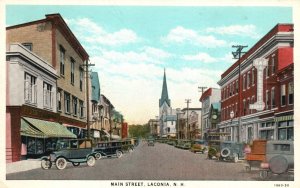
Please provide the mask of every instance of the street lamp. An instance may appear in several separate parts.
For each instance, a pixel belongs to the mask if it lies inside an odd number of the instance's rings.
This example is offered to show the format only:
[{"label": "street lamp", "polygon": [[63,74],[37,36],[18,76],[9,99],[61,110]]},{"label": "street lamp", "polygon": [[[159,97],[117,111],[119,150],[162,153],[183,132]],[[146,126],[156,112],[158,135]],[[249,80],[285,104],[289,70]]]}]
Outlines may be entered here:
[{"label": "street lamp", "polygon": [[231,122],[231,126],[232,128],[232,123],[234,116],[234,112],[232,110],[230,113]]}]

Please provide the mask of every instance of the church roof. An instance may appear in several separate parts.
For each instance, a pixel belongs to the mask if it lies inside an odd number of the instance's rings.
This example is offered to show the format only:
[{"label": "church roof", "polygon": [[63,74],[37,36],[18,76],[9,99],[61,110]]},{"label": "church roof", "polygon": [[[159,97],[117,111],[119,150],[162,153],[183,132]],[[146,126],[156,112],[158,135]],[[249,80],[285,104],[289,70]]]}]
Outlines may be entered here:
[{"label": "church roof", "polygon": [[171,106],[170,101],[170,99],[168,97],[168,92],[167,87],[166,76],[165,71],[164,69],[164,73],[163,82],[162,91],[161,98],[159,100],[159,106],[160,108],[165,101],[169,106]]}]

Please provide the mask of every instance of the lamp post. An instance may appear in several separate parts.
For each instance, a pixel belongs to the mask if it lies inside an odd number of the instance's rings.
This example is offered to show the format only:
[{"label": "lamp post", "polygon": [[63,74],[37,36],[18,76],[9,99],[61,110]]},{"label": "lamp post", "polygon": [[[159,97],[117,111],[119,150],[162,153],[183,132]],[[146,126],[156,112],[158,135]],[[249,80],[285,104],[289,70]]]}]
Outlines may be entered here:
[{"label": "lamp post", "polygon": [[231,122],[231,126],[232,126],[232,122],[234,117],[234,112],[232,110],[230,113]]}]

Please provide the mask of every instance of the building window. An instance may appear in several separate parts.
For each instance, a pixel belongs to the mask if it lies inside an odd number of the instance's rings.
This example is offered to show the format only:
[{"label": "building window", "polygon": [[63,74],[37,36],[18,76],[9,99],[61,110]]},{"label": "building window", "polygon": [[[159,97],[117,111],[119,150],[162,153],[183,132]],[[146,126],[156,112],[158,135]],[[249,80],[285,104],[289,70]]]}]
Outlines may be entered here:
[{"label": "building window", "polygon": [[52,98],[53,94],[52,89],[52,85],[48,84],[49,83],[44,82],[43,87],[43,91],[44,103],[44,107],[47,108],[52,108],[53,106],[53,100]]},{"label": "building window", "polygon": [[33,76],[27,73],[25,73],[24,84],[24,98],[26,103],[36,104],[37,102],[37,92],[36,77]]},{"label": "building window", "polygon": [[270,102],[269,99],[269,91],[267,89],[266,94],[266,109],[269,109]]},{"label": "building window", "polygon": [[281,86],[281,106],[285,106],[286,104],[286,85],[284,84],[282,85]]},{"label": "building window", "polygon": [[65,74],[65,50],[60,44],[60,74],[64,76]]},{"label": "building window", "polygon": [[80,118],[83,118],[84,116],[84,102],[80,100],[79,101],[79,112]]},{"label": "building window", "polygon": [[275,75],[275,61],[274,57],[275,56],[271,57],[271,70],[273,71],[271,71],[273,76],[274,73]]},{"label": "building window", "polygon": [[243,75],[243,90],[247,89],[246,88],[246,75]]},{"label": "building window", "polygon": [[[255,102],[255,96],[252,96],[251,100],[251,104],[254,104]],[[250,113],[254,113],[254,109],[249,110],[252,112]]]},{"label": "building window", "polygon": [[229,96],[232,96],[232,84],[230,84],[229,89]]},{"label": "building window", "polygon": [[78,110],[78,104],[77,106],[78,102],[77,98],[73,96],[72,98],[72,102],[73,106],[72,104],[73,108],[73,115],[76,116],[77,116],[78,112],[77,108]]},{"label": "building window", "polygon": [[248,72],[247,75],[247,87],[248,89],[251,85],[251,78],[250,80],[251,76],[250,78],[250,72]]},{"label": "building window", "polygon": [[71,84],[74,85],[74,77],[75,65],[75,61],[72,57],[71,60]]},{"label": "building window", "polygon": [[80,69],[80,91],[84,90],[83,89],[83,69]]},{"label": "building window", "polygon": [[65,113],[67,114],[70,114],[70,94],[66,92],[64,92],[64,101],[65,107],[64,105],[65,109]]},{"label": "building window", "polygon": [[276,105],[275,100],[275,87],[273,87],[271,91],[271,108],[275,108]]},{"label": "building window", "polygon": [[292,121],[282,121],[284,122],[279,122],[278,127],[278,140],[294,140],[294,136],[293,132],[294,132],[293,126],[294,122]]},{"label": "building window", "polygon": [[293,82],[289,82],[288,85],[288,104],[291,105],[294,103],[294,83]]},{"label": "building window", "polygon": [[244,98],[243,103],[243,115],[246,115],[246,100]]},{"label": "building window", "polygon": [[240,92],[239,91],[239,84],[237,79],[236,84],[236,93]]},{"label": "building window", "polygon": [[33,48],[31,47],[33,46],[32,43],[22,43],[22,45],[30,51],[32,51]]},{"label": "building window", "polygon": [[261,130],[260,133],[260,139],[273,140],[274,138],[274,130]]},{"label": "building window", "polygon": [[255,69],[252,69],[252,85],[255,85]]},{"label": "building window", "polygon": [[238,109],[239,111],[238,103],[236,103],[235,108],[236,106],[235,113],[236,111],[235,117],[239,116],[238,115]]},{"label": "building window", "polygon": [[235,82],[233,82],[232,85],[232,92],[234,96],[235,93]]},{"label": "building window", "polygon": [[269,64],[269,63],[269,61],[265,69],[265,75],[267,79],[270,75]]},{"label": "building window", "polygon": [[57,110],[60,111],[62,110],[62,98],[61,91],[62,93],[61,89],[58,89],[57,94]]}]

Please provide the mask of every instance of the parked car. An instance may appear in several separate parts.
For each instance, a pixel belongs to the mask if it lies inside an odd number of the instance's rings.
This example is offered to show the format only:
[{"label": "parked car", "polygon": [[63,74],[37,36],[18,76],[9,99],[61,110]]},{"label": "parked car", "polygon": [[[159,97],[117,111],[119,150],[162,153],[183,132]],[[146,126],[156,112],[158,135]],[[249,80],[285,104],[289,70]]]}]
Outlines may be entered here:
[{"label": "parked car", "polygon": [[154,146],[154,139],[150,139],[146,142],[148,142],[148,146]]},{"label": "parked car", "polygon": [[133,152],[134,148],[134,145],[132,144],[131,139],[125,139],[127,140],[123,140],[122,143],[122,152],[129,152],[129,153]]},{"label": "parked car", "polygon": [[293,171],[294,169],[294,141],[276,140],[273,141],[267,141],[266,148],[266,161],[261,163],[260,177],[264,179],[265,178],[267,178],[270,172],[274,174],[281,174],[285,173],[289,171]]},{"label": "parked car", "polygon": [[96,154],[95,156],[97,160],[101,159],[103,157],[108,157],[117,156],[115,157],[119,158],[123,155],[122,146],[122,141],[109,141],[111,142],[105,141],[107,142],[100,142],[96,144],[96,147],[94,147],[94,151]]},{"label": "parked car", "polygon": [[175,146],[176,145],[176,141],[177,140],[171,139],[166,143],[169,145]]},{"label": "parked car", "polygon": [[218,140],[209,140],[208,143],[208,154],[207,158],[210,159],[216,158],[218,161],[220,157],[220,144],[224,141]]},{"label": "parked car", "polygon": [[189,140],[179,140],[177,145],[175,147],[182,149],[183,149],[187,150],[191,148],[191,141]]},{"label": "parked car", "polygon": [[92,144],[92,140],[82,139],[72,139],[68,140],[58,140],[56,144],[56,150],[52,152],[51,152],[49,156],[45,156],[41,158],[41,166],[43,169],[47,169],[51,168],[52,164],[55,164],[58,169],[61,170],[65,168],[67,164],[67,162],[71,162],[74,166],[79,166],[81,162],[82,163],[87,163],[88,166],[94,166],[95,162],[95,157],[96,153],[93,151]]},{"label": "parked car", "polygon": [[208,151],[208,149],[207,142],[203,140],[193,140],[191,144],[191,148],[190,151],[195,153],[198,152],[204,153]]},{"label": "parked car", "polygon": [[244,159],[245,156],[244,153],[245,144],[243,143],[236,142],[230,141],[224,141],[220,143],[220,160],[227,160],[232,161],[236,163],[239,159]]}]

